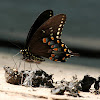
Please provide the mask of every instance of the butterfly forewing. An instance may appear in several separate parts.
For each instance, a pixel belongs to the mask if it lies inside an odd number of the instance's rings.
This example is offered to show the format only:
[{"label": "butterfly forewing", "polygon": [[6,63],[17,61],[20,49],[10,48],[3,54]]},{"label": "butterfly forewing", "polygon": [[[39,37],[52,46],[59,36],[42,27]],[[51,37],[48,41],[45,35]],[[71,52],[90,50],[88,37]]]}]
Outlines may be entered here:
[{"label": "butterfly forewing", "polygon": [[47,10],[45,11],[39,15],[39,16],[31,27],[26,40],[26,46],[25,47],[27,48],[30,41],[30,40],[38,28],[46,21],[51,17],[53,16],[53,11],[51,10]]},{"label": "butterfly forewing", "polygon": [[[28,42],[28,46],[33,47],[35,45],[37,45],[35,44],[39,41],[37,40],[44,38],[42,37],[46,37],[50,36],[50,35],[52,32],[54,37],[59,36],[61,36],[61,31],[62,33],[63,26],[66,20],[66,15],[62,14],[60,14],[55,16],[54,16],[50,18],[43,24],[39,27],[32,37],[29,43]],[[59,27],[60,24],[62,24],[62,27]],[[63,18],[63,22],[62,20]]]}]

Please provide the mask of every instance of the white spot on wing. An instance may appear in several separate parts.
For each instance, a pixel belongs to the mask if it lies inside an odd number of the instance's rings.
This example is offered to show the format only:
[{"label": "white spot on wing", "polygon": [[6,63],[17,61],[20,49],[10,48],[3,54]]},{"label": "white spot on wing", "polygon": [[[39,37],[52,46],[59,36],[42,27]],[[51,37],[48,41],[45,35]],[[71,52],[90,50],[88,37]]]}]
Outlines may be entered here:
[{"label": "white spot on wing", "polygon": [[44,32],[46,31],[42,30],[43,33],[46,33]]},{"label": "white spot on wing", "polygon": [[61,32],[57,32],[57,35],[61,34],[59,33]]},{"label": "white spot on wing", "polygon": [[52,14],[49,15],[52,16]]},{"label": "white spot on wing", "polygon": [[51,29],[52,29],[52,27],[48,28]]},{"label": "white spot on wing", "polygon": [[50,30],[50,32],[53,32],[53,30]]},{"label": "white spot on wing", "polygon": [[62,24],[60,24],[59,27],[62,27]]},{"label": "white spot on wing", "polygon": [[64,20],[64,18],[61,19]]},{"label": "white spot on wing", "polygon": [[49,12],[52,13],[52,11]]},{"label": "white spot on wing", "polygon": [[60,22],[63,23],[63,21]]},{"label": "white spot on wing", "polygon": [[[67,48],[68,48],[67,45],[64,46]],[[69,50],[70,49],[68,49],[68,50]]]},{"label": "white spot on wing", "polygon": [[59,32],[61,28],[58,28],[58,30]]},{"label": "white spot on wing", "polygon": [[61,17],[66,17],[64,15]]},{"label": "white spot on wing", "polygon": [[71,53],[71,52],[68,48],[68,52]]},{"label": "white spot on wing", "polygon": [[52,36],[54,34],[52,33],[49,35]]},{"label": "white spot on wing", "polygon": [[56,36],[57,40],[59,37],[60,36]]}]

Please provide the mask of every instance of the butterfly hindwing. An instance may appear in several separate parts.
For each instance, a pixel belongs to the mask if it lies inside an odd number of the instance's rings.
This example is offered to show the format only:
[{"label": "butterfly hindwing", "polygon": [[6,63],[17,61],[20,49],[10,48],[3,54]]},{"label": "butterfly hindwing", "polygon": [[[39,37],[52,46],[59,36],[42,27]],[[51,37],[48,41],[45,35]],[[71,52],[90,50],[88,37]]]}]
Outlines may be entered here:
[{"label": "butterfly hindwing", "polygon": [[[52,48],[52,51],[49,57],[50,60],[57,61],[62,61],[63,62],[67,60],[67,58],[70,58],[71,57],[71,53],[70,53],[68,48],[61,40],[61,39],[54,38],[54,40],[53,40],[50,38],[46,38],[47,41],[45,42],[43,40],[43,43],[45,43],[50,47],[51,50]],[[45,39],[44,37],[43,39]],[[50,36],[51,38],[51,35]]]},{"label": "butterfly hindwing", "polygon": [[30,40],[38,28],[46,21],[51,17],[53,16],[53,11],[51,10],[47,10],[45,11],[39,15],[39,16],[31,27],[26,40],[26,46],[24,47],[27,47]]}]

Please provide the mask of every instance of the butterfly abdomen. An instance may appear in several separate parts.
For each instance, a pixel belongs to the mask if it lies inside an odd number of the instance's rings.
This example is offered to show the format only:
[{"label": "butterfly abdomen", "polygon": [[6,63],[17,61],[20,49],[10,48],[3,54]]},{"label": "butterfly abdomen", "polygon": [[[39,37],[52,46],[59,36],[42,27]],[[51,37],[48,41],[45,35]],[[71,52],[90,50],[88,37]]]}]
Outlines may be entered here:
[{"label": "butterfly abdomen", "polygon": [[26,61],[31,62],[42,61],[46,61],[41,57],[37,56],[33,54],[29,51],[29,47],[28,49],[24,49],[20,50],[20,52],[23,56],[23,59]]}]

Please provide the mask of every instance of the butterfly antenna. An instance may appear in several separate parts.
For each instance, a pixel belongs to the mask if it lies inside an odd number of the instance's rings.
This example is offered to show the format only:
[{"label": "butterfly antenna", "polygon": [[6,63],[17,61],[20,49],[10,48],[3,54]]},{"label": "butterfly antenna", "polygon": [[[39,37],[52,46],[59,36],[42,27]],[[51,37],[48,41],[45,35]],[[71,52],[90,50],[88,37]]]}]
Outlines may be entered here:
[{"label": "butterfly antenna", "polygon": [[20,49],[21,49],[21,47],[14,43],[8,40],[10,43],[14,45]]}]

